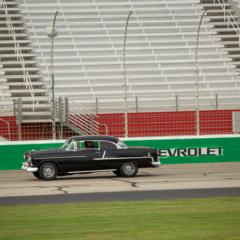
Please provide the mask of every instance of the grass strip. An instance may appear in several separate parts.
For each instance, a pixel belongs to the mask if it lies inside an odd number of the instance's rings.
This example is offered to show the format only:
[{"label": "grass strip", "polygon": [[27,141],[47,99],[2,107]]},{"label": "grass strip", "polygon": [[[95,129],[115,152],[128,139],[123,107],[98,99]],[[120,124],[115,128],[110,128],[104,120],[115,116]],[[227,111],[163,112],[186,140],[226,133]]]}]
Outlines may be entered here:
[{"label": "grass strip", "polygon": [[110,239],[119,240],[130,239],[147,240],[161,239],[178,240],[201,240],[205,239],[224,240],[236,240],[240,239],[240,197],[224,197],[222,198],[211,198],[163,201],[121,202],[83,203],[48,205],[29,205],[7,206],[0,206],[0,239],[9,240],[64,240],[68,239],[75,240],[83,239],[90,240],[106,240]]}]

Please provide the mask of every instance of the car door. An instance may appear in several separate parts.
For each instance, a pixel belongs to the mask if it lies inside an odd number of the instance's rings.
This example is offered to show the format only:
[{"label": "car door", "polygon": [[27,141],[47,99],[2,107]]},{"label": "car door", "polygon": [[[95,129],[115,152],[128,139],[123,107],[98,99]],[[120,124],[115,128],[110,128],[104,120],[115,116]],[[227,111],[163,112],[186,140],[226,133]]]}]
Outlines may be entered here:
[{"label": "car door", "polygon": [[106,141],[100,141],[100,152],[101,158],[95,160],[97,165],[98,165],[98,168],[102,170],[107,169],[116,169],[119,167],[120,163],[120,162],[118,159],[118,150],[116,144]]},{"label": "car door", "polygon": [[85,144],[82,140],[79,144],[78,142],[78,147],[74,153],[72,153],[71,166],[72,169],[71,170],[72,172],[76,171],[88,171],[100,169],[94,160],[94,159],[99,158],[101,157],[99,148],[94,146],[89,148],[84,147]]}]

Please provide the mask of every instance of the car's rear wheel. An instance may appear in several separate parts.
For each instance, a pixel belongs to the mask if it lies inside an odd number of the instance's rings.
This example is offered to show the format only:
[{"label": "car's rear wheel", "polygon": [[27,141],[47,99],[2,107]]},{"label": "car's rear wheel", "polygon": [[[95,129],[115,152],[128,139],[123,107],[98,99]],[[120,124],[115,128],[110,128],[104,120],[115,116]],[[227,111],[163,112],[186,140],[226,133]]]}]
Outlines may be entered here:
[{"label": "car's rear wheel", "polygon": [[120,175],[124,177],[132,177],[136,175],[138,171],[138,169],[137,165],[132,162],[127,162],[123,164],[122,164],[119,170]]},{"label": "car's rear wheel", "polygon": [[39,172],[33,172],[33,174],[36,178],[41,179],[39,175]]},{"label": "car's rear wheel", "polygon": [[58,174],[58,170],[57,166],[53,163],[47,162],[48,163],[44,163],[40,166],[39,171],[39,177],[44,180],[52,180],[56,179],[56,178]]}]

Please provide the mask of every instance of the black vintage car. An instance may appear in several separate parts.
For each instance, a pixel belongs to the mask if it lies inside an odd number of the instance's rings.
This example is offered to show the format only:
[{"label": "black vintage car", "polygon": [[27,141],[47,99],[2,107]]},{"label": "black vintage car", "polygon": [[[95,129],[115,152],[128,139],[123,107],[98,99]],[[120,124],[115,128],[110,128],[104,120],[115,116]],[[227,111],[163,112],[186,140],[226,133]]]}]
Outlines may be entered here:
[{"label": "black vintage car", "polygon": [[76,136],[68,139],[59,149],[34,151],[34,150],[28,152],[24,154],[25,161],[22,165],[22,169],[33,173],[34,176],[40,179],[47,180],[52,180],[59,176],[80,173],[103,171],[111,171],[118,176],[127,177],[132,177],[136,175],[139,168],[157,167],[161,164],[158,158],[158,150],[152,148],[142,147],[129,147],[116,137],[106,136]]}]

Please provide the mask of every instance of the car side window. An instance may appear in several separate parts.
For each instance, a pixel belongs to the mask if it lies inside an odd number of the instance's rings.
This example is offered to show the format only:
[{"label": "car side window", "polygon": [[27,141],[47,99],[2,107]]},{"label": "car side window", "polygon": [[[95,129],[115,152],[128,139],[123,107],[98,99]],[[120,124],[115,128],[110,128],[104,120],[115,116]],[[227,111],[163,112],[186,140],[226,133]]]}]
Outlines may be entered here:
[{"label": "car side window", "polygon": [[87,140],[85,141],[80,141],[78,144],[78,149],[82,150],[83,149],[98,149],[99,145],[98,141]]},{"label": "car side window", "polygon": [[101,150],[112,150],[116,149],[116,145],[110,142],[102,141],[101,142],[101,147],[100,145]]}]

